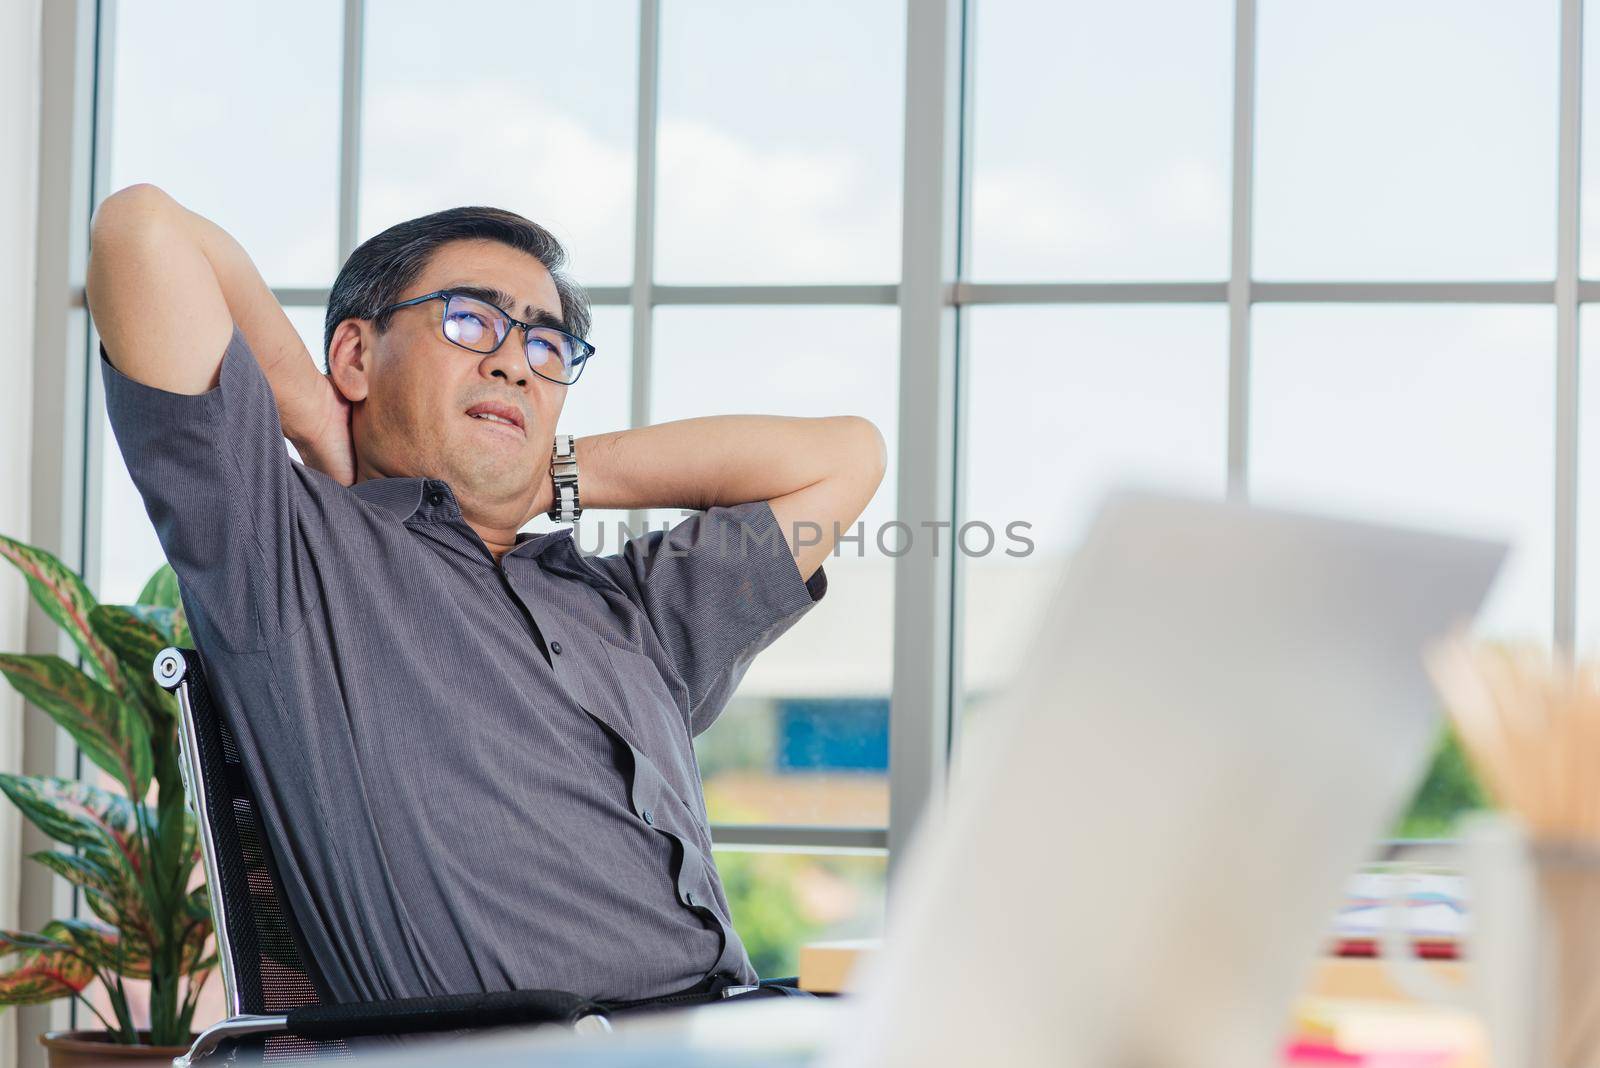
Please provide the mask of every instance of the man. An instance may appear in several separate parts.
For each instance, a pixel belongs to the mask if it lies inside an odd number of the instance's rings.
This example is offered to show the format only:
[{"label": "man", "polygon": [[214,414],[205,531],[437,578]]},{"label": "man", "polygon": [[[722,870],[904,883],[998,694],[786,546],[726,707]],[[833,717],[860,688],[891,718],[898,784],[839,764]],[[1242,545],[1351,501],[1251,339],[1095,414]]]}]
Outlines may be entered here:
[{"label": "man", "polygon": [[[181,586],[192,629],[241,751],[323,997],[344,1001],[547,987],[608,999],[635,999],[756,982],[717,876],[692,739],[712,724],[753,659],[826,593],[823,558],[876,492],[886,465],[882,435],[863,418],[709,417],[576,438],[575,463],[551,456],[562,405],[587,356],[588,301],[562,270],[565,252],[547,231],[510,211],[459,207],[399,224],[365,242],[341,269],[328,300],[323,375],[242,249],[226,232],[147,184],[109,196],[94,216],[86,296],[99,332],[107,405],[115,436]],[[568,528],[536,536],[518,532],[536,514],[655,507],[703,510],[610,556],[580,555]]]}]

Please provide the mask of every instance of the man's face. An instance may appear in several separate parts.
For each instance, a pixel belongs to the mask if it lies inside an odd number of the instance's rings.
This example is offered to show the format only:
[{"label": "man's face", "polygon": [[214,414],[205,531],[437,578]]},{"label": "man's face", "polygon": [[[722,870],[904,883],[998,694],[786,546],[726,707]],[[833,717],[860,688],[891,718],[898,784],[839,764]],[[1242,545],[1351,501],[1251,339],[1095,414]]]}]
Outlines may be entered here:
[{"label": "man's face", "polygon": [[[465,513],[518,526],[532,516],[536,493],[548,476],[550,444],[568,387],[532,373],[524,353],[522,329],[514,326],[495,353],[472,352],[445,339],[440,328],[446,301],[435,299],[394,311],[387,332],[378,337],[367,322],[358,323],[367,352],[360,362],[364,399],[345,387],[353,372],[335,366],[336,383],[354,403],[352,426],[359,478],[417,476],[442,479],[450,485]],[[501,308],[516,319],[534,322],[540,309],[561,316],[560,298],[548,270],[533,257],[494,240],[460,240],[440,247],[419,279],[399,296],[400,300],[462,285],[497,288],[515,299]],[[514,426],[480,417],[486,402],[522,425]]]}]

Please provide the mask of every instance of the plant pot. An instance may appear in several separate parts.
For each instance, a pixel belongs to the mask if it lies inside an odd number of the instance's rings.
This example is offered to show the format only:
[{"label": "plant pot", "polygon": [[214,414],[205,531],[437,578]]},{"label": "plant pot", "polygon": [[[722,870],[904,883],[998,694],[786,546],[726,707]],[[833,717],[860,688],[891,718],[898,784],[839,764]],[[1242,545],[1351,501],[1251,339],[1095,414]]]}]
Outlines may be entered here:
[{"label": "plant pot", "polygon": [[[169,1066],[173,1058],[187,1052],[189,1046],[125,1045],[112,1041],[110,1033],[104,1030],[47,1031],[38,1038],[47,1049],[50,1068],[131,1068],[142,1065]],[[148,1039],[149,1031],[140,1031],[141,1039]]]}]

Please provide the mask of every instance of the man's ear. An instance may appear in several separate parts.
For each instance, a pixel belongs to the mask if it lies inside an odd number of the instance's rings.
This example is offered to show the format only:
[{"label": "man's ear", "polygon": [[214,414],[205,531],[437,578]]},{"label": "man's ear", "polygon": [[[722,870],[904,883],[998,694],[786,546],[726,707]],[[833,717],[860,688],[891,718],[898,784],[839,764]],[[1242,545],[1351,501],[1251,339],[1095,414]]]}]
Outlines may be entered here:
[{"label": "man's ear", "polygon": [[369,377],[374,356],[372,343],[375,339],[370,323],[354,319],[346,319],[337,326],[332,338],[328,354],[329,378],[338,392],[349,402],[356,403],[365,400],[370,388]]}]

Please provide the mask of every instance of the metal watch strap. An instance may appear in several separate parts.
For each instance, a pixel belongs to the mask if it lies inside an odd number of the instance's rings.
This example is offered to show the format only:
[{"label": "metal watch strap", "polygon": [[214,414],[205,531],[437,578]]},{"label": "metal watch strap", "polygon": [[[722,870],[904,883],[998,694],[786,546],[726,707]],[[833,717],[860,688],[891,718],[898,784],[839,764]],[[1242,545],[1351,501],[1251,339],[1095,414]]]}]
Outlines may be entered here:
[{"label": "metal watch strap", "polygon": [[554,492],[552,508],[547,513],[549,518],[558,522],[574,522],[580,517],[582,510],[579,497],[578,474],[574,437],[570,434],[556,434],[552,446],[551,474]]}]

